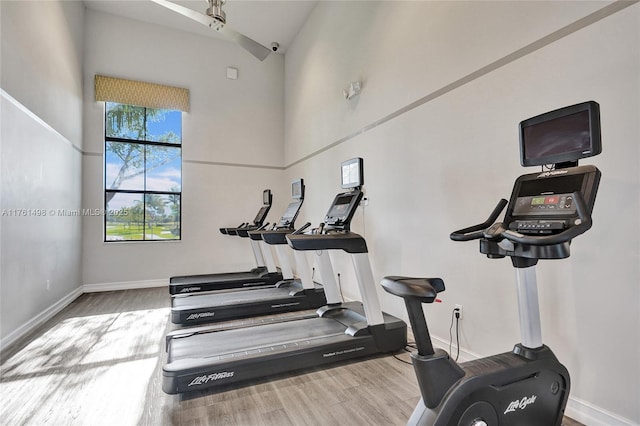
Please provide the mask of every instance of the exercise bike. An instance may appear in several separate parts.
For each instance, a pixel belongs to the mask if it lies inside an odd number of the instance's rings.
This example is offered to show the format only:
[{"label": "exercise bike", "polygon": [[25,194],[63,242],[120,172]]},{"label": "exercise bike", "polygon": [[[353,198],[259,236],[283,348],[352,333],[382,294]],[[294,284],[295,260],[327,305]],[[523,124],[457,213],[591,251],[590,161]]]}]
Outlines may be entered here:
[{"label": "exercise bike", "polygon": [[539,259],[561,259],[569,256],[572,239],[588,230],[592,225],[591,214],[600,177],[600,171],[592,165],[563,170],[560,174],[541,176],[537,174],[520,176],[517,181],[503,222],[494,223],[508,202],[502,199],[486,222],[454,232],[450,238],[456,241],[480,240],[480,252],[492,259],[510,257],[517,272],[517,290],[520,318],[521,343],[516,344],[512,351],[464,363],[458,364],[445,351],[433,348],[421,303],[433,303],[439,293],[446,289],[441,278],[415,278],[392,276],[383,278],[382,286],[388,292],[404,299],[418,350],[412,357],[422,397],[407,424],[476,426],[495,425],[560,425],[570,390],[570,379],[568,371],[557,359],[551,350],[542,343],[535,268]]},{"label": "exercise bike", "polygon": [[[592,222],[591,216],[601,175],[595,166],[578,166],[578,159],[596,155],[601,152],[599,104],[589,101],[535,116],[520,123],[520,141],[521,165],[526,166],[554,164],[553,170],[523,175],[516,180],[509,203],[502,199],[484,223],[453,232],[450,236],[453,241],[480,240],[480,251],[491,259],[510,258],[516,274],[521,340],[512,351],[458,364],[445,351],[433,348],[421,303],[433,303],[439,293],[446,289],[442,278],[417,278],[390,276],[383,279],[382,286],[388,292],[404,299],[418,351],[411,354],[422,397],[408,422],[412,425],[463,426],[527,425],[544,426],[561,424],[570,389],[569,372],[542,341],[535,268],[540,259],[563,259],[570,256],[570,245],[573,239],[590,229]],[[502,222],[495,222],[507,204],[507,209]]]}]

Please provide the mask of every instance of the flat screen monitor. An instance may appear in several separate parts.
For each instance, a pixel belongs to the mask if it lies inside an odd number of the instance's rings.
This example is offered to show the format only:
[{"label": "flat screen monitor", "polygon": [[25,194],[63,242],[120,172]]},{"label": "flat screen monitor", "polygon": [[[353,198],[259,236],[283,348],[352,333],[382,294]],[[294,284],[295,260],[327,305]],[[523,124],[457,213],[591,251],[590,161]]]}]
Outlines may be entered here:
[{"label": "flat screen monitor", "polygon": [[597,155],[601,152],[601,142],[599,108],[598,102],[589,101],[548,112],[525,120],[520,123],[520,143],[521,165],[530,166],[566,163],[577,163],[579,159]]},{"label": "flat screen monitor", "polygon": [[267,189],[263,191],[263,204],[266,205],[270,205],[272,202],[272,198],[271,191],[268,189]]},{"label": "flat screen monitor", "polygon": [[341,186],[345,189],[361,187],[364,183],[363,172],[363,159],[358,157],[342,162],[341,167]]},{"label": "flat screen monitor", "polygon": [[295,199],[303,199],[304,197],[304,185],[303,180],[301,177],[300,179],[294,180],[292,183],[292,198]]}]

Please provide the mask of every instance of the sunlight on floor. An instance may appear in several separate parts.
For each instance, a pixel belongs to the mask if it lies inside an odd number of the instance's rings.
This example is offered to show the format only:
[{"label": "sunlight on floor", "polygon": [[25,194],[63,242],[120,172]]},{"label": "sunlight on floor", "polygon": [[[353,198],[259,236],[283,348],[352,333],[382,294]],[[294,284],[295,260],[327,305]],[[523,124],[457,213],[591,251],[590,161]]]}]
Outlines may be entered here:
[{"label": "sunlight on floor", "polygon": [[[117,413],[118,425],[137,424],[143,409],[148,386],[162,349],[164,329],[169,312],[168,308],[70,318],[60,322],[3,363],[0,395],[3,401],[2,418],[10,424],[45,424],[88,425],[113,424],[113,414]],[[20,418],[12,417],[11,407],[22,406]]]}]

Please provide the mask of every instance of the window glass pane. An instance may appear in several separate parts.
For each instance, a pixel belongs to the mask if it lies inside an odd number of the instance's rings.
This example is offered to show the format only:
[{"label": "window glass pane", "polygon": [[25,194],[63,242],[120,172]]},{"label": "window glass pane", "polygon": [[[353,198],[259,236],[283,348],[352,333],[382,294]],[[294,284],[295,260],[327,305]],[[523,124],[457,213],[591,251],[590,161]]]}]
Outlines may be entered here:
[{"label": "window glass pane", "polygon": [[181,111],[160,109],[147,108],[146,110],[147,118],[146,116],[147,122],[146,141],[165,142],[179,144],[181,143],[182,135],[182,116]]},{"label": "window glass pane", "polygon": [[115,142],[107,142],[105,150],[105,189],[134,190],[144,190],[144,145],[135,143]]},{"label": "window glass pane", "polygon": [[145,130],[144,126],[145,118],[145,108],[135,106],[112,103],[106,103],[106,116],[105,131],[107,137],[127,138],[128,139],[143,140],[145,136]]},{"label": "window glass pane", "polygon": [[146,207],[145,239],[151,240],[174,239],[180,239],[180,195],[167,195],[147,194],[145,197]]},{"label": "window glass pane", "polygon": [[105,241],[158,240],[179,240],[181,236],[181,192],[182,188],[181,165],[182,113],[178,111],[131,106],[114,103],[106,103],[105,110],[105,222]]},{"label": "window glass pane", "polygon": [[106,210],[105,221],[106,225],[105,234],[105,241],[143,240],[144,225],[143,194],[138,194],[107,192],[106,197]]},{"label": "window glass pane", "polygon": [[146,191],[181,192],[181,148],[177,147],[173,147],[146,145]]}]

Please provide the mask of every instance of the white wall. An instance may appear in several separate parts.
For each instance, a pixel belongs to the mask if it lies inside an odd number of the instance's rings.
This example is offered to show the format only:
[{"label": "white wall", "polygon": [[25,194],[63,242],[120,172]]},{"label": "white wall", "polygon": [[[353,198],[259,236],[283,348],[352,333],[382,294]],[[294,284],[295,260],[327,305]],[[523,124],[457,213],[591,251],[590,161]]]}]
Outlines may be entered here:
[{"label": "white wall", "polygon": [[[182,242],[122,243],[103,243],[102,217],[85,217],[83,227],[83,284],[103,289],[114,283],[167,279],[173,275],[217,272],[246,269],[255,266],[248,241],[221,235],[217,229],[221,226],[234,226],[253,219],[262,201],[262,190],[269,187],[274,193],[274,206],[267,220],[276,221],[290,199],[282,170],[283,163],[284,61],[282,55],[272,55],[262,63],[234,44],[87,9],[84,101],[86,145],[83,160],[83,207],[88,208],[103,208],[103,104],[94,101],[93,79],[98,74],[190,88],[191,112],[183,114],[183,169]],[[239,78],[231,81],[225,77],[228,65],[239,69]]]},{"label": "white wall", "polygon": [[[424,308],[433,334],[447,344],[450,313],[455,303],[464,305],[461,347],[468,358],[510,350],[519,337],[513,270],[508,260],[489,260],[478,254],[477,244],[452,243],[447,236],[452,230],[483,221],[499,199],[509,196],[513,180],[522,173],[538,171],[519,167],[517,124],[521,120],[552,109],[592,99],[601,103],[603,154],[582,163],[596,165],[604,172],[595,208],[593,230],[574,241],[570,260],[540,263],[538,270],[543,337],[571,372],[572,386],[568,414],[588,424],[640,424],[640,337],[637,332],[640,321],[640,245],[635,237],[640,230],[639,124],[640,108],[640,6],[636,4],[615,13],[609,7],[590,17],[610,2],[320,2],[288,51],[285,63],[285,161],[288,179],[303,175],[310,189],[300,217],[318,223],[339,186],[339,161],[355,156],[365,157],[365,188],[371,203],[357,214],[353,229],[367,237],[376,282],[386,275],[442,276],[447,286],[442,303]],[[336,272],[342,273],[345,296],[358,298],[350,263],[344,254],[335,254]],[[384,310],[406,318],[402,301],[379,290]],[[361,95],[348,102],[340,92],[355,78],[365,82]]]},{"label": "white wall", "polygon": [[59,210],[78,210],[81,204],[82,90],[82,61],[84,4],[77,2],[5,2],[0,2],[1,26],[1,145],[1,197],[0,300],[0,348],[10,344],[26,331],[52,315],[80,293],[81,217],[59,215]]}]

